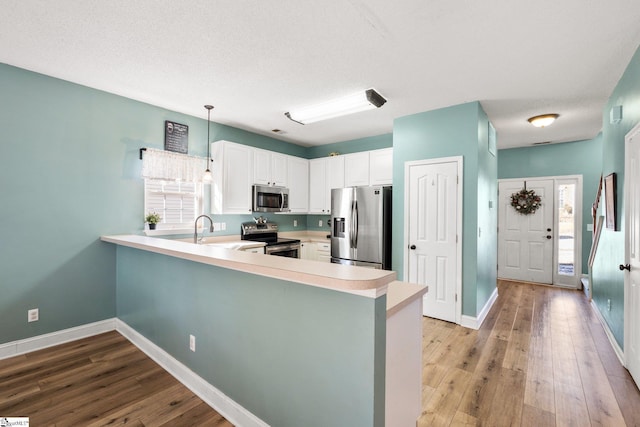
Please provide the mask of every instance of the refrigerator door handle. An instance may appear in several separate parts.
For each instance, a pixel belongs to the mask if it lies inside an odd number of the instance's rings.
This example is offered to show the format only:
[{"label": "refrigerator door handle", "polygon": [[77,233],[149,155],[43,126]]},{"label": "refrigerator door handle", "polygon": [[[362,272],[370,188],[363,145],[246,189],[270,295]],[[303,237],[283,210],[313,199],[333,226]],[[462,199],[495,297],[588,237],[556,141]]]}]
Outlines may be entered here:
[{"label": "refrigerator door handle", "polygon": [[349,238],[350,248],[354,248],[355,246],[355,238],[354,240],[355,232],[354,226],[355,220],[355,201],[352,201],[351,204],[350,220],[349,229]]},{"label": "refrigerator door handle", "polygon": [[359,215],[358,210],[358,206],[357,199],[354,203],[355,211],[355,215],[354,230],[355,228],[354,238],[355,242],[354,246],[357,250],[358,240],[359,225],[358,223]]}]

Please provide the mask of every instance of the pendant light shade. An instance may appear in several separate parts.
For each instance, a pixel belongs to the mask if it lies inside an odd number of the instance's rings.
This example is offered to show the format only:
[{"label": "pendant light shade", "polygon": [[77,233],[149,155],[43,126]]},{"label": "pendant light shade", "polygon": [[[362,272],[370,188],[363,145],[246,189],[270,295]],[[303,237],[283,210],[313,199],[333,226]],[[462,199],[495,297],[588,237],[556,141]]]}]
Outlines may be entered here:
[{"label": "pendant light shade", "polygon": [[211,162],[210,153],[210,112],[214,107],[211,105],[207,105],[203,106],[208,110],[208,119],[207,123],[208,127],[207,132],[207,166],[206,170],[203,175],[203,181],[209,184],[212,180],[212,174],[209,168],[210,162]]}]

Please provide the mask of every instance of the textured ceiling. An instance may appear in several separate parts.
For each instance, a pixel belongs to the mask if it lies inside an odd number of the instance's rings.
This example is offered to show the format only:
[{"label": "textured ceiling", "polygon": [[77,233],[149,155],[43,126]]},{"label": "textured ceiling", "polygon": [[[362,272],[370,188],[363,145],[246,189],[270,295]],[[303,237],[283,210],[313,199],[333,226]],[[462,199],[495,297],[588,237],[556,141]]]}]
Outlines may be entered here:
[{"label": "textured ceiling", "polygon": [[[640,42],[640,0],[575,0],[526,2],[517,0],[459,1],[412,0],[330,0],[320,1],[281,0],[107,1],[87,0],[3,0],[0,18],[0,61],[206,119],[204,104],[214,104],[211,120],[302,145],[319,145],[392,132],[394,118],[476,100],[480,101],[497,131],[499,148],[521,146],[543,141],[561,142],[593,138],[602,127],[602,108]],[[303,126],[286,119],[284,111],[348,94],[373,87],[389,100],[382,108]],[[525,121],[534,114],[560,113],[559,121],[546,129],[535,129]],[[281,136],[270,132],[275,128],[283,130]]]}]

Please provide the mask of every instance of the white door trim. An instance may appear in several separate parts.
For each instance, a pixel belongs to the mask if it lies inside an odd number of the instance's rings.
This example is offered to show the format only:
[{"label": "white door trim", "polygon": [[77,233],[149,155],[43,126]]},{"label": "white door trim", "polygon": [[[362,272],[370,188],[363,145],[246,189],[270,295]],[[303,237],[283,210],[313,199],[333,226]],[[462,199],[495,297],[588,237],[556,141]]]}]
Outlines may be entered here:
[{"label": "white door trim", "polygon": [[461,324],[462,310],[461,311],[463,295],[462,292],[462,251],[463,231],[462,227],[463,211],[463,194],[464,190],[463,181],[463,156],[454,156],[450,157],[409,161],[404,163],[404,236],[403,245],[404,249],[403,272],[403,280],[408,282],[409,272],[409,226],[410,222],[409,217],[409,171],[412,166],[430,165],[434,164],[457,162],[458,185],[457,192],[457,213],[456,224],[457,232],[456,255],[456,292],[457,296],[456,307],[456,324]]},{"label": "white door trim", "polygon": [[582,269],[582,257],[583,209],[583,175],[562,175],[560,176],[552,176],[530,177],[514,178],[498,179],[498,185],[502,182],[514,182],[544,180],[553,180],[554,184],[553,196],[554,198],[554,206],[558,197],[557,192],[557,185],[562,182],[575,181],[577,186],[575,203],[576,207],[576,211],[581,214],[575,216],[575,229],[580,231],[575,234],[574,240],[575,255],[575,272],[574,283],[569,284],[565,283],[561,283],[557,265],[558,257],[555,248],[558,248],[558,212],[554,207],[554,241],[553,245],[554,249],[553,262],[553,286],[576,288],[581,287]]}]

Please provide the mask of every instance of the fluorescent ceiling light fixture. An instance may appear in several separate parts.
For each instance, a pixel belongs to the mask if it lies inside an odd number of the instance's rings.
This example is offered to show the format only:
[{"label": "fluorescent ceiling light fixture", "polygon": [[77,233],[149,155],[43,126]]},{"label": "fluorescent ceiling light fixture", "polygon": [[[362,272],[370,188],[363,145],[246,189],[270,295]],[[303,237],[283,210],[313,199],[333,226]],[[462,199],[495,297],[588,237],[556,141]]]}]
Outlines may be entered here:
[{"label": "fluorescent ceiling light fixture", "polygon": [[550,125],[560,116],[557,114],[544,114],[546,115],[541,115],[532,117],[528,119],[528,122],[532,124],[533,126],[542,128]]},{"label": "fluorescent ceiling light fixture", "polygon": [[307,124],[316,122],[367,110],[378,108],[386,103],[386,99],[373,89],[368,90],[355,94],[318,104],[305,107],[284,113],[289,119],[302,124]]}]

